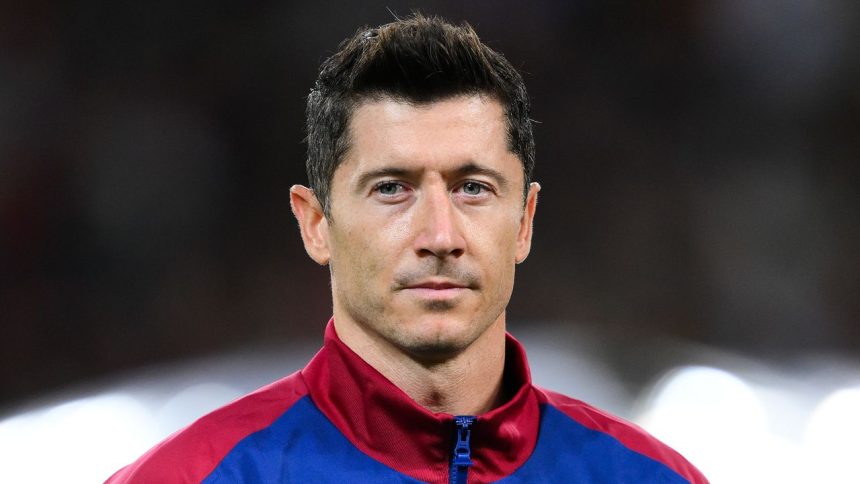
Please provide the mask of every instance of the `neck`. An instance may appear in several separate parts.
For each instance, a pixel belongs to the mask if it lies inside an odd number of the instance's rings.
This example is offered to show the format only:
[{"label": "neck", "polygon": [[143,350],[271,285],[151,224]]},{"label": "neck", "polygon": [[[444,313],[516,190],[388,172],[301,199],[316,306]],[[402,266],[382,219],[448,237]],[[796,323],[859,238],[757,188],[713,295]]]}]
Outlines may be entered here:
[{"label": "neck", "polygon": [[460,352],[442,357],[424,358],[412,354],[399,348],[379,335],[346,318],[335,316],[335,327],[341,341],[384,376],[418,403],[432,412],[459,415],[476,415],[484,413],[500,405],[503,399],[502,380],[505,362],[505,320],[504,313],[473,342]]}]

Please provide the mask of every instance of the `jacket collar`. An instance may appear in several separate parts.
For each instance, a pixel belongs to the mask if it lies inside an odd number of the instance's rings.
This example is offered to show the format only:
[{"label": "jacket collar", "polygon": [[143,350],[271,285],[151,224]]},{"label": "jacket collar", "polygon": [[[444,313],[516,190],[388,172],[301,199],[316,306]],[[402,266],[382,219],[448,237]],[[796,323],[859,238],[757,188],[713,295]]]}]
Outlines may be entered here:
[{"label": "jacket collar", "polygon": [[[455,428],[452,414],[432,413],[417,403],[363,360],[339,339],[331,319],[326,329],[323,348],[302,372],[312,400],[322,413],[361,451],[388,466],[411,477],[428,482],[447,482],[450,457],[454,442]],[[496,480],[510,474],[524,463],[531,453],[536,443],[539,420],[538,398],[532,385],[524,349],[511,335],[507,333],[504,385],[511,397],[506,403],[478,417],[472,427],[471,444],[473,465],[470,469],[470,478],[483,482]]]}]

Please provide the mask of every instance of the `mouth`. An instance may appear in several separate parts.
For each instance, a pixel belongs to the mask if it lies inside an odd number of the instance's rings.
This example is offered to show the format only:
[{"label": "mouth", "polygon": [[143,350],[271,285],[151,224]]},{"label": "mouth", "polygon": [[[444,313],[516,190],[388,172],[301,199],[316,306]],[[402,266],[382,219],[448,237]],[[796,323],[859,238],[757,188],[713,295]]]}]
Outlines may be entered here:
[{"label": "mouth", "polygon": [[467,291],[471,289],[468,285],[454,281],[442,280],[426,280],[404,286],[403,291],[422,299],[449,299],[461,296]]}]

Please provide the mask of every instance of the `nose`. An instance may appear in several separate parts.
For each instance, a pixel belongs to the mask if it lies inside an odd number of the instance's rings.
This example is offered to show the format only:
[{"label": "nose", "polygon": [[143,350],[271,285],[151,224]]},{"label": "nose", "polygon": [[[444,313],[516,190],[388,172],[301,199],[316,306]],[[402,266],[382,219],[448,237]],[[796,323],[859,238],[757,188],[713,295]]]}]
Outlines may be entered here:
[{"label": "nose", "polygon": [[466,246],[466,242],[458,214],[446,189],[440,189],[425,193],[420,208],[416,215],[418,227],[417,233],[414,240],[416,253],[421,257],[432,256],[440,258],[461,256],[464,252]]}]

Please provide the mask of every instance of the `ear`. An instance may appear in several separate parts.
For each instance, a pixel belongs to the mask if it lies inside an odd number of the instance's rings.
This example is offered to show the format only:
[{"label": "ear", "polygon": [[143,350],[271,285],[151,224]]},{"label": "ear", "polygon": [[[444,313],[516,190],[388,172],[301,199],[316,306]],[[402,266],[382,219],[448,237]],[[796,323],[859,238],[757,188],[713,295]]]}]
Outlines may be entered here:
[{"label": "ear", "polygon": [[517,236],[516,261],[517,265],[526,259],[530,252],[533,229],[533,222],[536,209],[538,194],[541,188],[537,181],[530,184]]},{"label": "ear", "polygon": [[309,256],[320,265],[328,264],[330,257],[328,223],[321,205],[311,189],[301,185],[293,185],[290,190],[290,199],[292,211],[298,222],[305,249]]}]

